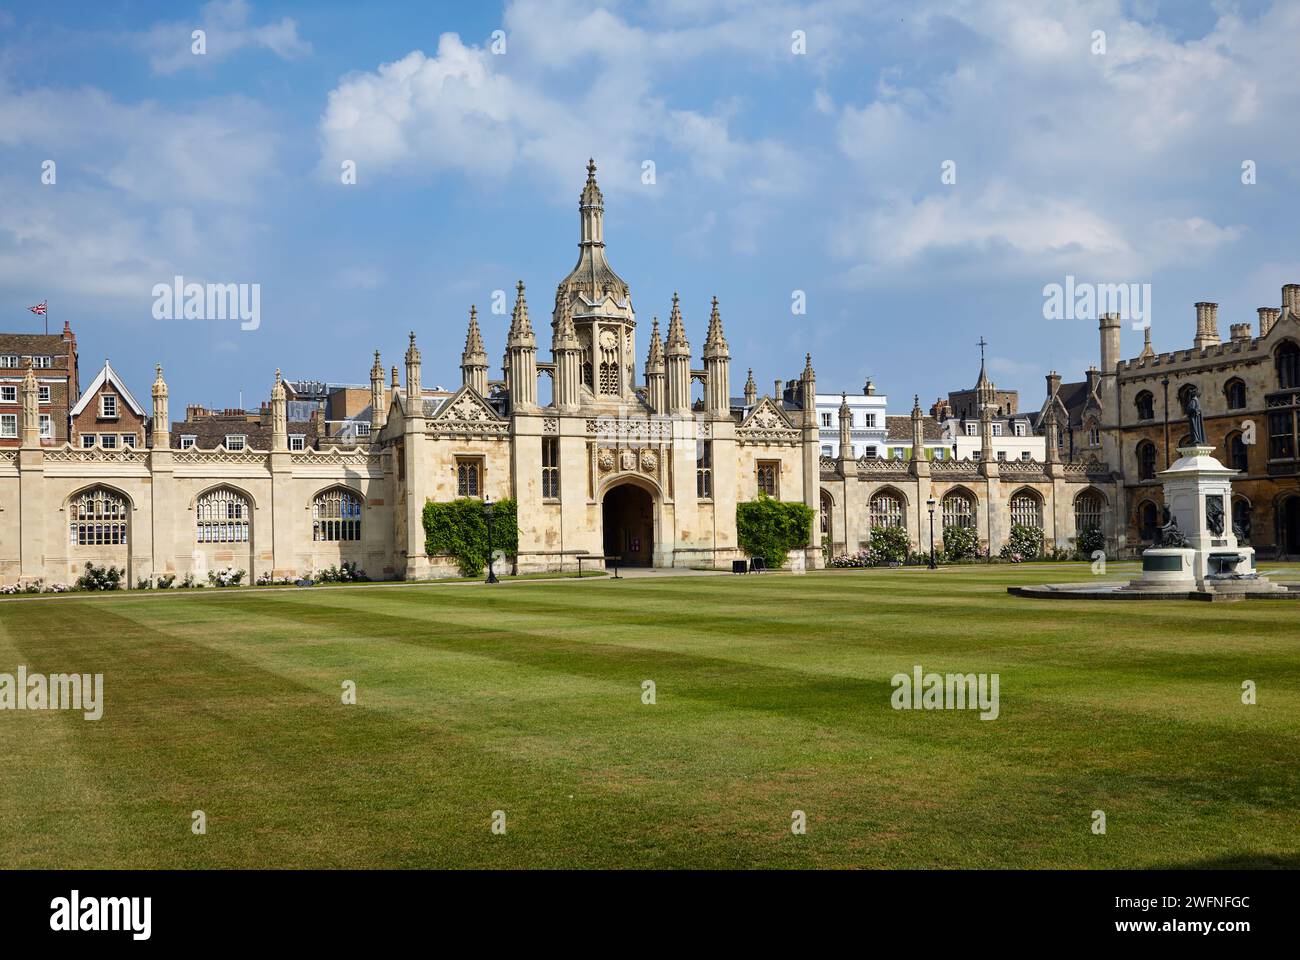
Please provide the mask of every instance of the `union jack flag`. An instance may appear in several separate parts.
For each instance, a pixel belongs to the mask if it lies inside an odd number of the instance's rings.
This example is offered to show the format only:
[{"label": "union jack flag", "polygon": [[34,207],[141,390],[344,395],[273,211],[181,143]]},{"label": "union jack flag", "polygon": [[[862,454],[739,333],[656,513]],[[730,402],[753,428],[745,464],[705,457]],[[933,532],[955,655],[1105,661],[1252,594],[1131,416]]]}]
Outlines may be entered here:
[{"label": "union jack flag", "polygon": [[47,300],[43,300],[42,302],[34,306],[29,307],[30,312],[39,315],[45,315],[47,312]]}]

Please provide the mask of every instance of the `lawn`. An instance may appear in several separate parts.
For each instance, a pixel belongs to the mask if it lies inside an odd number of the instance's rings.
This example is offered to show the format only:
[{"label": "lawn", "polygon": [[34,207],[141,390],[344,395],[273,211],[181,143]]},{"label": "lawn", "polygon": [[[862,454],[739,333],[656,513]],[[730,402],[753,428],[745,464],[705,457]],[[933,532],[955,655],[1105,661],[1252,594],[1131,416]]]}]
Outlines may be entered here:
[{"label": "lawn", "polygon": [[[990,566],[806,574],[477,584],[60,597],[0,603],[0,671],[104,673],[106,707],[99,722],[60,712],[0,712],[0,861],[7,867],[1111,867],[1300,865],[1300,605],[1279,600],[1238,603],[1037,601],[1007,596],[1006,585],[1088,578],[1087,565]],[[891,709],[891,677],[921,664],[926,671],[999,674],[1001,715]],[[1242,681],[1257,684],[1258,705],[1242,705]],[[806,812],[807,834],[791,833],[792,811]],[[193,810],[205,811],[207,834],[191,832]],[[491,833],[492,811],[505,811],[506,833]],[[342,703],[342,683],[356,682],[357,704]],[[1105,811],[1106,834],[1093,834],[1093,810]],[[656,704],[642,703],[644,680],[655,682]]]}]

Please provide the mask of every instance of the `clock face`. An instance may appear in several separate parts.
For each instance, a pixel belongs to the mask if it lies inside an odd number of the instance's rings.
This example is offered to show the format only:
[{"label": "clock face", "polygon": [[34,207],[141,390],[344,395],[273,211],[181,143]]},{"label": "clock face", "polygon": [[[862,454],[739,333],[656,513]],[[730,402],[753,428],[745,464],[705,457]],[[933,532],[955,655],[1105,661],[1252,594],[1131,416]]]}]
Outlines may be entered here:
[{"label": "clock face", "polygon": [[617,340],[616,334],[612,331],[607,329],[600,333],[600,342],[601,346],[608,350],[612,350],[616,346]]}]

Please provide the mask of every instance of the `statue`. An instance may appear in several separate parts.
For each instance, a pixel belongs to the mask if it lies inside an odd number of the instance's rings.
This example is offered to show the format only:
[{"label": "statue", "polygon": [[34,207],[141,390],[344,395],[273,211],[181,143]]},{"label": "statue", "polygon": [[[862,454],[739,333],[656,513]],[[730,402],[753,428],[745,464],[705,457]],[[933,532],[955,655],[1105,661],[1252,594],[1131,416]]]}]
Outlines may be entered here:
[{"label": "statue", "polygon": [[1188,424],[1192,445],[1196,446],[1205,445],[1206,441],[1203,417],[1197,394],[1193,391],[1188,397],[1185,407],[1188,419]]},{"label": "statue", "polygon": [[1156,546],[1163,548],[1187,548],[1188,542],[1178,527],[1177,519],[1171,515],[1170,508],[1166,504],[1163,508],[1163,522],[1159,529],[1159,533]]},{"label": "statue", "polygon": [[1222,497],[1217,495],[1206,496],[1206,522],[1211,533],[1215,536],[1222,536],[1224,529],[1224,510]]}]

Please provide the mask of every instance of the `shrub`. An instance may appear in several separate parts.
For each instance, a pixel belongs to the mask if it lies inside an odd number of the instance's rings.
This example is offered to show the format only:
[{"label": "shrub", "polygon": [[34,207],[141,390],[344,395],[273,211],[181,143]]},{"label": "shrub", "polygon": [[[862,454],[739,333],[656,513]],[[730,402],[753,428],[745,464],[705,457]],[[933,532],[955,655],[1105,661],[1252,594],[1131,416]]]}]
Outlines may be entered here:
[{"label": "shrub", "polygon": [[236,569],[232,567],[227,567],[216,570],[209,571],[207,576],[209,583],[217,587],[223,587],[238,586],[242,581],[245,575],[245,571]]},{"label": "shrub", "polygon": [[315,582],[326,583],[368,582],[370,578],[360,569],[355,561],[349,562],[344,561],[339,567],[332,566],[318,572],[315,577]]},{"label": "shrub", "polygon": [[111,566],[107,567],[96,567],[88,560],[85,564],[85,571],[75,584],[77,588],[83,590],[116,590],[121,589],[121,582],[126,573],[124,569]]},{"label": "shrub", "polygon": [[953,524],[944,528],[943,535],[943,547],[945,559],[949,561],[957,561],[973,559],[979,556],[979,550],[978,535],[973,528]]},{"label": "shrub", "polygon": [[1105,535],[1099,528],[1091,527],[1080,532],[1076,540],[1076,549],[1080,559],[1089,560],[1094,552],[1099,550],[1105,552]]},{"label": "shrub", "polygon": [[258,575],[255,582],[257,586],[286,585],[290,585],[296,583],[296,578],[292,577],[274,577],[269,571]]},{"label": "shrub", "polygon": [[179,585],[179,589],[191,589],[201,587],[201,583],[197,582],[193,572],[188,572],[182,581]]},{"label": "shrub", "polygon": [[1014,524],[1011,529],[1008,541],[1001,549],[1000,556],[1013,562],[1019,562],[1036,560],[1040,558],[1043,548],[1043,534],[1040,528],[1018,524]]},{"label": "shrub", "polygon": [[[423,513],[423,524],[426,536],[426,555],[449,555],[456,561],[462,577],[476,577],[482,575],[489,555],[486,519],[482,500],[470,498],[461,498],[448,502],[426,502]],[[515,499],[503,499],[493,504],[493,528],[492,549],[510,557],[516,556],[518,547],[517,506]]]},{"label": "shrub", "polygon": [[769,568],[777,569],[785,564],[790,550],[807,545],[811,537],[811,528],[814,512],[804,503],[781,501],[761,494],[758,500],[736,504],[736,525],[739,545],[752,557],[762,557]]},{"label": "shrub", "polygon": [[868,549],[870,565],[875,566],[903,563],[907,558],[910,547],[910,541],[906,528],[893,524],[892,526],[876,526],[871,529]]}]

